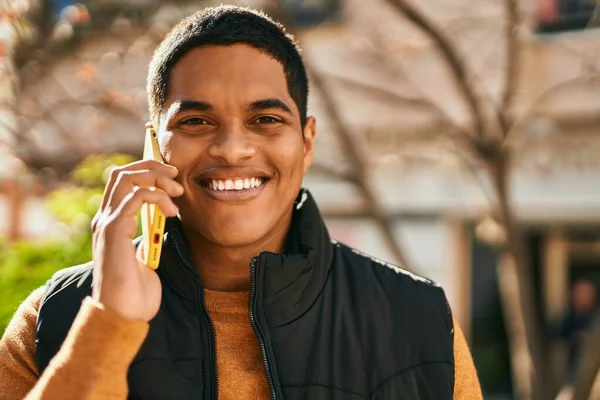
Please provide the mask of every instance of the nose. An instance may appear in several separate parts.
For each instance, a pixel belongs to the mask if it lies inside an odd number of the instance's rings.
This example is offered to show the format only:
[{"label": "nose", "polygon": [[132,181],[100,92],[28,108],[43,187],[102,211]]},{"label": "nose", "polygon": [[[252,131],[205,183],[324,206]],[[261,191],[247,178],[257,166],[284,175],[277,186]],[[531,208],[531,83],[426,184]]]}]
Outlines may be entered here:
[{"label": "nose", "polygon": [[243,128],[231,126],[232,127],[224,127],[219,131],[214,140],[208,148],[208,152],[211,157],[218,159],[230,165],[237,165],[241,162],[251,158],[256,154],[256,147],[248,139],[249,132],[246,132]]}]

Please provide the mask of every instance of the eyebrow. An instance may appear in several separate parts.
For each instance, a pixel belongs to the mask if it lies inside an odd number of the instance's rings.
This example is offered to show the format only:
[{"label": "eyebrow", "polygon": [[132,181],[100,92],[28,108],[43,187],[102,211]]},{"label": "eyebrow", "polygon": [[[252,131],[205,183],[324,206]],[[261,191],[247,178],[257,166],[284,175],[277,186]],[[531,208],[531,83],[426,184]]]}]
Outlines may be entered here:
[{"label": "eyebrow", "polygon": [[[182,112],[191,110],[196,111],[214,111],[215,107],[209,103],[201,101],[191,100],[181,100],[173,103],[167,113],[172,116]],[[252,111],[272,109],[278,109],[291,115],[292,113],[291,109],[282,101],[276,98],[270,98],[268,99],[264,99],[253,102],[247,107],[248,111]]]},{"label": "eyebrow", "polygon": [[210,104],[202,101],[188,100],[178,101],[174,102],[170,108],[171,114],[176,114],[180,112],[191,110],[198,111],[213,111],[215,107]]},{"label": "eyebrow", "polygon": [[250,104],[247,111],[252,111],[272,109],[278,109],[287,113],[291,115],[292,113],[291,109],[282,101],[278,99],[274,98],[266,99],[256,101]]}]

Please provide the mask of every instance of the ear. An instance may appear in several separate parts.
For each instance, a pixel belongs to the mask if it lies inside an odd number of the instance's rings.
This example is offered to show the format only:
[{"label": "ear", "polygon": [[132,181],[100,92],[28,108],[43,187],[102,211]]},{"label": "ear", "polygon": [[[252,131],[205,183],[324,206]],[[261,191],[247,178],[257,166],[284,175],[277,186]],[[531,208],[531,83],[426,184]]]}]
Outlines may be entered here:
[{"label": "ear", "polygon": [[303,132],[304,150],[304,173],[306,173],[312,164],[314,151],[314,142],[316,134],[316,119],[312,116],[308,116]]}]

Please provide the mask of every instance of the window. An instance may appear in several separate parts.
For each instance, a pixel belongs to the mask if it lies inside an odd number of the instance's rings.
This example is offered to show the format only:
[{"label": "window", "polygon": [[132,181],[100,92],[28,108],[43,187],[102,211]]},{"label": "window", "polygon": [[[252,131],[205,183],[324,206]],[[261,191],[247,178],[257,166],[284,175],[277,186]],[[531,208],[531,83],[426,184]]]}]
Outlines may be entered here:
[{"label": "window", "polygon": [[340,6],[341,0],[283,0],[281,3],[286,12],[291,18],[294,25],[300,27],[309,27],[333,21],[339,17]]},{"label": "window", "polygon": [[591,20],[594,14],[596,4],[596,0],[538,0],[538,6],[536,15],[537,23],[537,33],[553,33],[582,30],[588,27]]}]

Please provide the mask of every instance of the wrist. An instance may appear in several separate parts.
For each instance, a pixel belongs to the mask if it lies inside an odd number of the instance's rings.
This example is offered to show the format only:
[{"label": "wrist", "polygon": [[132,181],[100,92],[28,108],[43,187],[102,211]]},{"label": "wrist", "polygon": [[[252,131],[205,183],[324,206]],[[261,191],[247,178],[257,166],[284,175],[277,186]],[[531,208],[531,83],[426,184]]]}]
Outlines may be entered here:
[{"label": "wrist", "polygon": [[135,312],[134,307],[128,306],[124,300],[116,299],[110,295],[102,295],[102,293],[94,294],[91,298],[97,307],[117,317],[129,322],[140,322],[147,323],[148,321],[143,318],[139,313]]}]

